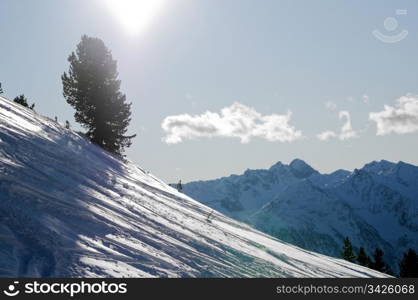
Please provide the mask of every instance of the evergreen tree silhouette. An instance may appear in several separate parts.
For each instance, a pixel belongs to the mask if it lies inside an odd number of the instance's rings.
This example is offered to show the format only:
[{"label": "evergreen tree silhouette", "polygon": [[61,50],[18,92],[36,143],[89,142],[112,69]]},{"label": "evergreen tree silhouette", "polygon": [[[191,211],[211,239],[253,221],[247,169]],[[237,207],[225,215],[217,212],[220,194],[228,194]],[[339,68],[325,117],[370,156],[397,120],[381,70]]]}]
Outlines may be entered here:
[{"label": "evergreen tree silhouette", "polygon": [[3,94],[2,85],[0,81],[0,95]]},{"label": "evergreen tree silhouette", "polygon": [[182,185],[181,180],[180,180],[177,185],[176,187],[179,192],[181,192],[183,188]]},{"label": "evergreen tree silhouette", "polygon": [[371,263],[371,259],[370,258],[365,251],[366,250],[362,247],[360,247],[357,257],[357,261],[360,265],[368,267],[370,267]]},{"label": "evergreen tree silhouette", "polygon": [[373,256],[373,260],[370,267],[373,269],[383,273],[386,273],[392,275],[393,273],[389,266],[384,262],[383,257],[384,253],[380,248],[376,248],[374,253]]},{"label": "evergreen tree silhouette", "polygon": [[14,102],[19,104],[25,107],[27,107],[33,110],[33,109],[35,106],[34,102],[33,104],[29,106],[28,102],[26,97],[23,94],[18,96],[13,99]]},{"label": "evergreen tree silhouette", "polygon": [[64,72],[62,76],[63,90],[63,94],[67,102],[76,109],[75,120],[87,129],[86,135],[92,142],[113,153],[121,156],[125,148],[131,146],[131,141],[136,135],[126,136],[127,128],[131,120],[131,103],[126,103],[126,96],[120,92],[120,80],[118,80],[117,63],[112,57],[111,52],[107,48],[102,40],[84,35],[77,46],[76,51],[71,54],[68,59],[70,65],[68,73]]},{"label": "evergreen tree silhouette", "polygon": [[416,252],[412,249],[409,249],[408,251],[404,253],[403,258],[399,264],[400,273],[400,277],[407,278],[418,278],[418,256]]},{"label": "evergreen tree silhouette", "polygon": [[353,252],[353,250],[351,242],[349,238],[347,236],[344,240],[344,243],[341,255],[342,255],[342,258],[346,260],[351,262],[355,262],[356,258]]}]

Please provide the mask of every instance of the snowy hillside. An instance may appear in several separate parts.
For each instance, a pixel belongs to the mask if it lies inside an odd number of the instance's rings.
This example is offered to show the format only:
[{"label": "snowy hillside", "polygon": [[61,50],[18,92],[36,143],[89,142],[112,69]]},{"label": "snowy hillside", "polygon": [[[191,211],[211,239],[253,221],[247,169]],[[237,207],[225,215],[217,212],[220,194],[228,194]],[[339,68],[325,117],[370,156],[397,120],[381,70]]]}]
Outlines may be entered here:
[{"label": "snowy hillside", "polygon": [[91,144],[74,132],[21,106],[0,98],[0,276],[119,277],[308,277],[381,277],[386,275],[341,260],[310,252],[282,242],[216,212],[211,223],[206,220],[211,209],[175,190],[130,162],[123,162]]},{"label": "snowy hillside", "polygon": [[418,167],[401,162],[396,164],[387,161],[373,162],[354,172],[339,170],[330,174],[320,174],[303,161],[295,159],[289,166],[279,162],[267,170],[248,170],[241,176],[234,175],[216,180],[190,183],[184,186],[184,192],[195,199],[228,215],[251,224],[260,230],[288,242],[312,251],[339,257],[344,237],[348,236],[356,248],[363,246],[370,255],[377,246],[385,252],[385,259],[396,272],[401,255],[409,248],[418,249]]}]

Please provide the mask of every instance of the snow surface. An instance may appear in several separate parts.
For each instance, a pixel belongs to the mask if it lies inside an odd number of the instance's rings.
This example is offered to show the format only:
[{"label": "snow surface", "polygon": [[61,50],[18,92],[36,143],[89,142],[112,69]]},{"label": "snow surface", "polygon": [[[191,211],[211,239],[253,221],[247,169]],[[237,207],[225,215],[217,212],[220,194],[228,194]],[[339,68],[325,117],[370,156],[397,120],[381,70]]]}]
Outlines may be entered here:
[{"label": "snow surface", "polygon": [[193,198],[227,215],[251,224],[261,231],[308,250],[339,257],[344,238],[348,236],[353,244],[355,251],[360,247],[364,247],[371,256],[377,247],[383,249],[386,261],[397,273],[398,263],[409,248],[418,249],[418,167],[402,162],[375,161],[365,165],[362,169],[353,171],[338,170],[330,174],[321,174],[300,159],[296,159],[288,165],[278,162],[267,170],[247,170],[244,174],[221,178],[216,180],[192,182],[183,185],[183,192]]},{"label": "snow surface", "polygon": [[271,237],[215,211],[211,223],[206,220],[212,209],[175,190],[157,178],[128,161],[122,161],[90,143],[80,135],[51,120],[6,99],[0,97],[0,276],[61,277],[294,277],[385,277],[386,275],[348,262],[304,250]]}]

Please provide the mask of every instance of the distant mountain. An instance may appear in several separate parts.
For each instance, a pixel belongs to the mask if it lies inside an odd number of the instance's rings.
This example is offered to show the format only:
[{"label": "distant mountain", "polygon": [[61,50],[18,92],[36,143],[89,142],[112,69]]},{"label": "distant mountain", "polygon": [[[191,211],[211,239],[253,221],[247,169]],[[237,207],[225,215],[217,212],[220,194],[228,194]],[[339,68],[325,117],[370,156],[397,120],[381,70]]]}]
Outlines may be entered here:
[{"label": "distant mountain", "polygon": [[376,247],[383,249],[387,263],[395,270],[403,252],[410,248],[418,249],[418,167],[403,162],[393,163],[385,160],[372,162],[355,171],[338,170],[330,174],[321,174],[302,160],[296,159],[288,165],[278,162],[267,170],[247,170],[243,175],[233,175],[216,180],[192,182],[184,185],[183,192],[205,204],[225,214],[253,225],[257,228],[282,240],[312,251],[339,257],[344,236],[348,236],[356,248],[363,246],[370,255]]}]

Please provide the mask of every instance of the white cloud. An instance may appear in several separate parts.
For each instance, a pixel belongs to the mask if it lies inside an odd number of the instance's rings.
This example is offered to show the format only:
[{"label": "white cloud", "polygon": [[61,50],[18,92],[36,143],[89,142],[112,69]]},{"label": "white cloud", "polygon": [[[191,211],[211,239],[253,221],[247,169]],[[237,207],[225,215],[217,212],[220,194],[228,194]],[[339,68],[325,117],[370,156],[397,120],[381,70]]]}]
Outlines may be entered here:
[{"label": "white cloud", "polygon": [[329,131],[325,131],[317,135],[318,139],[322,141],[326,141],[331,138],[336,137],[336,133],[333,131],[327,130]]},{"label": "white cloud", "polygon": [[273,114],[269,115],[262,115],[253,108],[249,107],[235,101],[231,106],[223,108],[220,113],[206,112],[200,115],[192,116],[188,114],[184,114],[166,117],[163,121],[161,125],[166,134],[162,141],[173,144],[182,142],[186,139],[191,139],[199,137],[236,137],[240,139],[242,143],[247,143],[254,137],[262,138],[272,142],[276,141],[283,142],[291,142],[302,137],[302,133],[289,124],[291,117],[291,111],[284,115]]},{"label": "white cloud", "polygon": [[331,101],[329,101],[325,103],[325,106],[327,110],[334,111],[337,109],[337,105],[333,102]]},{"label": "white cloud", "polygon": [[340,111],[339,116],[340,119],[345,118],[346,120],[345,124],[342,126],[341,131],[338,137],[339,137],[340,140],[346,140],[352,138],[357,137],[357,133],[352,129],[351,121],[351,117],[349,112],[347,111]]},{"label": "white cloud", "polygon": [[377,135],[384,135],[392,133],[402,134],[411,133],[418,131],[418,95],[406,95],[398,99],[395,107],[385,105],[383,111],[369,113],[369,120],[376,122],[377,128]]},{"label": "white cloud", "polygon": [[331,138],[337,138],[342,141],[357,137],[359,137],[358,136],[357,132],[353,130],[351,123],[351,119],[350,114],[348,111],[340,111],[339,114],[339,119],[345,119],[345,122],[341,128],[339,133],[329,130],[323,132],[317,135],[317,138],[322,141],[326,141],[330,139]]}]

